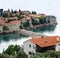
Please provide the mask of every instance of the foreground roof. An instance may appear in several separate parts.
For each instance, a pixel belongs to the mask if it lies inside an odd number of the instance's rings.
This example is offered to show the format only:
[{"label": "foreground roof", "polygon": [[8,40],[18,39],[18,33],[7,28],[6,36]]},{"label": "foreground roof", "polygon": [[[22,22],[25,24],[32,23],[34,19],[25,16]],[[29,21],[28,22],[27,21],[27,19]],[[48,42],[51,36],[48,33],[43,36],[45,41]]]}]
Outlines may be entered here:
[{"label": "foreground roof", "polygon": [[57,45],[55,44],[60,43],[60,37],[56,36],[50,36],[48,37],[44,37],[34,38],[30,39],[31,42],[41,47],[45,47]]}]

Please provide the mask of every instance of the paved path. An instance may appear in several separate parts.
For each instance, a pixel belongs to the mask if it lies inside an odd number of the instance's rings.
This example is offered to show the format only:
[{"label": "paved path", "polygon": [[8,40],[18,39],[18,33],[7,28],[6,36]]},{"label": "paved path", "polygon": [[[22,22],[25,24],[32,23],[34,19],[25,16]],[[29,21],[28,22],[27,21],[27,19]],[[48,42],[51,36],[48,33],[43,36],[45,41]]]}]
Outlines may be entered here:
[{"label": "paved path", "polygon": [[43,35],[42,35],[39,33],[34,32],[23,29],[20,29],[18,32],[18,33],[29,36],[36,37],[45,36]]}]

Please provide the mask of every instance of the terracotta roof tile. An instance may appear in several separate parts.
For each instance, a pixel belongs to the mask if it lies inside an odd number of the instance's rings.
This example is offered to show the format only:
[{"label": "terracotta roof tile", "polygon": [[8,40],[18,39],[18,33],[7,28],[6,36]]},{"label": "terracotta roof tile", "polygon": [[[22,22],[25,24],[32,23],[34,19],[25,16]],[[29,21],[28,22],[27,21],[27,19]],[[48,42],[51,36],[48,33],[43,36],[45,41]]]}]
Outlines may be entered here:
[{"label": "terracotta roof tile", "polygon": [[52,46],[58,44],[56,43],[60,43],[60,37],[56,36],[51,36],[53,37],[49,36],[51,37],[47,37],[41,38],[43,37],[38,38],[34,38],[30,39],[31,42],[38,45],[38,46],[43,47]]},{"label": "terracotta roof tile", "polygon": [[15,24],[21,21],[19,20],[15,20],[9,23],[11,24]]}]

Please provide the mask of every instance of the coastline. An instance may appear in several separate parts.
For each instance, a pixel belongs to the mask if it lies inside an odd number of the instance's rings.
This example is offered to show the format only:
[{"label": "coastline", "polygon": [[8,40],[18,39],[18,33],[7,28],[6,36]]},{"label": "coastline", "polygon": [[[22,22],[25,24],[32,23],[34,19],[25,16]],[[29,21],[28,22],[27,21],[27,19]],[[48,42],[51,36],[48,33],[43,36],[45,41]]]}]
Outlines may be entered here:
[{"label": "coastline", "polygon": [[22,35],[30,37],[28,36],[36,37],[43,36],[45,35],[38,34],[35,32],[31,31],[31,29],[42,28],[48,26],[56,26],[58,24],[56,23],[53,24],[52,25],[50,24],[43,24],[37,25],[32,28],[21,29],[18,31],[14,31],[12,32],[7,30],[1,33],[0,34],[6,34],[17,33]]},{"label": "coastline", "polygon": [[26,28],[26,30],[34,29],[37,28],[41,28],[51,26],[56,26],[58,23],[49,24],[48,22],[48,24],[44,23],[45,24],[34,25],[36,26]]}]

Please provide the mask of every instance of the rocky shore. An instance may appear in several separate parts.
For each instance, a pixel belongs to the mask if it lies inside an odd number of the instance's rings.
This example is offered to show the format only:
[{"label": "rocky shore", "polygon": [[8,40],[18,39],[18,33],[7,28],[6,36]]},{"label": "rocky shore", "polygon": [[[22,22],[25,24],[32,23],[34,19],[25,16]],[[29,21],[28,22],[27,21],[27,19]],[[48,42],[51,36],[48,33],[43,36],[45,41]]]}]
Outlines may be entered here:
[{"label": "rocky shore", "polygon": [[36,26],[30,27],[25,28],[28,30],[37,28],[41,28],[51,26],[56,26],[58,24],[56,23],[51,24],[47,23],[49,24],[43,23],[45,24],[34,25]]},{"label": "rocky shore", "polygon": [[5,31],[2,33],[0,33],[1,34],[9,34],[14,33],[18,33],[22,35],[33,37],[36,37],[45,36],[47,35],[41,35],[41,34],[30,31],[28,30],[38,28],[42,28],[46,26],[52,26],[53,25],[54,26],[58,24],[56,23],[55,23],[51,25],[52,24],[48,24],[44,23],[46,24],[42,24],[38,25],[32,27],[34,28],[31,28],[21,29],[18,31],[12,31],[14,32],[9,31]]}]

